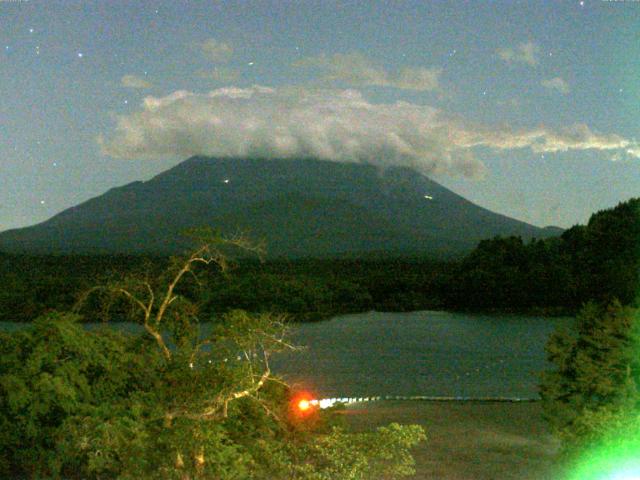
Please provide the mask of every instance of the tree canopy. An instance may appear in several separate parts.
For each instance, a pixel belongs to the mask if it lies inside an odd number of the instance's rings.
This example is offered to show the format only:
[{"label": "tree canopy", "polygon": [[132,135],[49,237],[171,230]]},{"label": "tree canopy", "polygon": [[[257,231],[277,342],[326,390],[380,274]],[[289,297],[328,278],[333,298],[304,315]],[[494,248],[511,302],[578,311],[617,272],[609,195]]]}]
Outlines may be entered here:
[{"label": "tree canopy", "polygon": [[201,329],[201,302],[196,297],[183,295],[183,288],[198,289],[203,279],[199,272],[212,266],[224,272],[228,265],[227,247],[250,247],[243,238],[223,239],[210,235],[199,238],[199,246],[188,255],[171,261],[166,271],[157,276],[134,275],[89,290],[77,310],[97,295],[100,302],[127,312],[144,328],[140,335],[127,335],[106,327],[91,331],[83,327],[78,314],[51,312],[39,318],[28,328],[0,337],[0,476],[16,478],[120,479],[343,479],[395,478],[411,474],[413,462],[408,449],[424,439],[422,427],[391,425],[370,433],[349,434],[331,413],[315,410],[302,417],[292,407],[293,391],[270,370],[269,357],[279,350],[293,348],[287,341],[284,317],[268,313],[252,314],[237,309],[216,317],[208,330]]},{"label": "tree canopy", "polygon": [[552,335],[547,346],[548,358],[555,368],[544,373],[541,385],[541,393],[547,417],[556,431],[571,445],[577,445],[599,433],[602,425],[590,424],[591,420],[604,411],[612,413],[640,407],[640,317],[635,309],[622,306],[617,300],[605,307],[592,302],[585,306],[578,316],[575,329],[561,329]]}]

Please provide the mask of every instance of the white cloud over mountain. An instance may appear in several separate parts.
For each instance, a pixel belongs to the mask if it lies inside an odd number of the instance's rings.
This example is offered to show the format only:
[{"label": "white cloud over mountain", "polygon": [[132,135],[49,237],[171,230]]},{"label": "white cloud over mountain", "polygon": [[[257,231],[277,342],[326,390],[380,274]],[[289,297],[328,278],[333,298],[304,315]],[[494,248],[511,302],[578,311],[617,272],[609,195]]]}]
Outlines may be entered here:
[{"label": "white cloud over mountain", "polygon": [[638,153],[638,144],[615,134],[598,134],[582,123],[558,130],[543,126],[531,129],[518,129],[475,124],[449,115],[433,107],[402,102],[375,104],[370,102],[357,90],[323,90],[300,88],[271,88],[256,86],[249,88],[222,88],[203,94],[186,91],[177,91],[165,97],[146,97],[140,110],[131,114],[118,116],[115,131],[108,139],[99,138],[104,152],[112,157],[134,159],[173,156],[182,158],[198,154],[225,157],[295,158],[311,157],[344,162],[364,162],[382,166],[400,165],[414,168],[424,173],[446,173],[477,177],[483,174],[485,167],[473,154],[474,147],[485,147],[501,150],[529,148],[535,152],[556,152],[572,150],[602,150]]}]

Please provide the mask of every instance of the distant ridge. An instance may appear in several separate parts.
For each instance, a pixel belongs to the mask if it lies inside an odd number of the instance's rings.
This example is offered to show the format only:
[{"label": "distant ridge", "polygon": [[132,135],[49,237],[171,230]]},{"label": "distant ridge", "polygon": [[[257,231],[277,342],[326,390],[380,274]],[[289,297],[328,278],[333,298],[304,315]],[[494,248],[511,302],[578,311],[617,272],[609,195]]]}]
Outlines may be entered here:
[{"label": "distant ridge", "polygon": [[37,225],[0,233],[0,250],[15,253],[177,253],[185,247],[180,233],[189,227],[209,225],[224,232],[244,231],[253,238],[265,238],[270,257],[312,257],[351,256],[382,252],[394,255],[425,255],[440,257],[463,254],[473,248],[479,240],[499,235],[519,235],[526,239],[559,235],[563,230],[555,227],[541,228],[495,213],[476,205],[410,168],[389,168],[383,171],[367,164],[341,163],[310,159],[282,160],[211,158],[198,156],[191,158],[145,182],[134,182],[108,191],[104,194],[72,207]]}]

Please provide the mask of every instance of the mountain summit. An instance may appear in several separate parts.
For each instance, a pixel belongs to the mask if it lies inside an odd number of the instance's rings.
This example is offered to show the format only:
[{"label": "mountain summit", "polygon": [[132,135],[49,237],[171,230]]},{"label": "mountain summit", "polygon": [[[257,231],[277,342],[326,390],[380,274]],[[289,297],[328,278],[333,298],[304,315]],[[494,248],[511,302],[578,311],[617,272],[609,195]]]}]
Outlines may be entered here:
[{"label": "mountain summit", "polygon": [[269,256],[315,257],[368,254],[380,251],[391,254],[445,256],[465,253],[481,239],[502,235],[519,235],[524,238],[552,236],[561,231],[552,227],[543,229],[500,215],[478,206],[413,170],[406,168],[390,168],[382,170],[370,165],[332,162],[309,159],[297,160],[273,160],[193,157],[145,182],[134,182],[114,189],[60,213],[38,225],[0,233],[0,250],[10,252],[44,253],[172,253],[181,250],[181,232],[190,227],[209,225],[223,232],[243,231],[253,238],[265,238]]}]

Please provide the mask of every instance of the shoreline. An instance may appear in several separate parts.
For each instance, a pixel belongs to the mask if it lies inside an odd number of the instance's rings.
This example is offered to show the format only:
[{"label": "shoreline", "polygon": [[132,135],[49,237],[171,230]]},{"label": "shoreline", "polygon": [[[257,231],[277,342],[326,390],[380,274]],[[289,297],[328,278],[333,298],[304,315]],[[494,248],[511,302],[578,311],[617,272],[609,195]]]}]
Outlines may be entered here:
[{"label": "shoreline", "polygon": [[557,467],[559,448],[559,443],[551,434],[542,416],[542,410],[539,402],[494,402],[416,401],[399,400],[347,405],[343,411],[343,416],[348,425],[356,431],[368,431],[393,422],[404,424],[418,424],[424,426],[428,440],[416,447],[413,452],[416,463],[416,475],[410,478],[418,480],[434,479],[441,480],[545,480],[558,477]]}]

